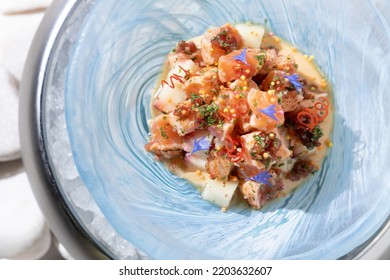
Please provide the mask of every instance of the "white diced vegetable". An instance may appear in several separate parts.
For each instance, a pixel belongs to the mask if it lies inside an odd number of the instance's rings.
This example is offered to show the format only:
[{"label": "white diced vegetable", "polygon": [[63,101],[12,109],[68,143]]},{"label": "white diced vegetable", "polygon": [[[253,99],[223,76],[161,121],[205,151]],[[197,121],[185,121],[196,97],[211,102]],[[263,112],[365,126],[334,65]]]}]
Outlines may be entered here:
[{"label": "white diced vegetable", "polygon": [[204,189],[202,193],[202,198],[211,202],[221,207],[228,207],[233,196],[238,185],[238,181],[230,181],[224,182],[217,180],[211,180],[211,179],[206,182]]},{"label": "white diced vegetable", "polygon": [[178,103],[182,102],[182,101],[186,100],[187,96],[185,92],[180,88],[176,86],[174,87],[176,88],[170,88],[169,86],[165,85],[160,87],[160,88],[157,92],[153,102],[153,106],[159,110],[165,113],[169,113],[173,111]]},{"label": "white diced vegetable", "polygon": [[258,25],[250,23],[241,23],[243,24],[239,24],[235,25],[235,27],[243,38],[244,40],[244,47],[247,48],[259,49],[261,44],[262,40],[265,30],[261,25]]},{"label": "white diced vegetable", "polygon": [[203,35],[196,37],[190,40],[190,41],[194,42],[195,45],[197,49],[200,49],[201,47],[201,42],[204,37],[204,35]]},{"label": "white diced vegetable", "polygon": [[[153,106],[163,112],[167,113],[172,112],[175,108],[177,104],[187,99],[187,94],[182,90],[183,82],[185,81],[184,76],[185,78],[186,74],[184,70],[189,71],[194,74],[200,68],[191,60],[181,60],[183,61],[178,61],[173,65],[171,69],[168,73],[166,79],[165,79],[168,84],[163,84],[157,92],[154,99]],[[172,77],[181,77],[179,78],[170,78]]]}]

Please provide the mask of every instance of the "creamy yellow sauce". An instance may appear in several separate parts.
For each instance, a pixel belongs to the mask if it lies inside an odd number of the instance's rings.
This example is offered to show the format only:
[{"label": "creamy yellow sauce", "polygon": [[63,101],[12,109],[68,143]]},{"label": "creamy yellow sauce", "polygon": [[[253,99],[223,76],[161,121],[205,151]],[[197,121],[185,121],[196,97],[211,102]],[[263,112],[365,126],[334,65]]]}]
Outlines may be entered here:
[{"label": "creamy yellow sauce", "polygon": [[[302,78],[306,79],[308,85],[314,85],[318,87],[320,91],[328,94],[329,106],[329,110],[328,115],[323,122],[319,125],[323,131],[323,135],[320,139],[321,147],[316,147],[305,156],[299,159],[309,159],[319,170],[324,159],[327,154],[328,150],[332,145],[330,137],[333,125],[333,108],[331,87],[326,78],[321,72],[316,64],[313,56],[304,54],[295,47],[277,37],[266,32],[264,35],[261,46],[263,49],[271,46],[275,47],[279,53],[286,56],[290,55],[294,57],[296,64],[298,64],[298,73]],[[162,160],[170,171],[177,176],[187,180],[201,191],[208,180],[211,180],[209,174],[204,171],[200,171],[193,167],[180,158],[176,158],[171,160]],[[292,181],[282,177],[284,188],[280,193],[282,197],[296,189],[300,185],[311,176],[296,181]],[[154,95],[158,92],[162,80],[167,78],[168,68],[167,61],[164,65],[162,73],[154,89]],[[153,97],[151,105],[152,119],[162,113],[153,107]],[[244,202],[242,196],[235,195],[231,204]],[[196,37],[198,41],[202,37]],[[238,187],[236,192],[239,192]],[[271,202],[270,200],[267,204]]]}]

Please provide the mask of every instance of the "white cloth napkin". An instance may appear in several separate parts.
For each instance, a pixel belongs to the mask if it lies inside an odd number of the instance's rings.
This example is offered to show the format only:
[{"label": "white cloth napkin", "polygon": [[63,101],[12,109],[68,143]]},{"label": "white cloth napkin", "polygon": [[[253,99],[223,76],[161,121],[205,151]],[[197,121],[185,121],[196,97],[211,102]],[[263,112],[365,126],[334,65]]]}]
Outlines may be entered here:
[{"label": "white cloth napkin", "polygon": [[[20,162],[19,174],[11,174],[16,171],[18,163],[10,163],[7,167],[2,162],[0,169],[0,176],[3,175],[3,177],[0,181],[0,258],[17,259],[37,259],[43,256],[47,251],[51,244],[51,235],[40,210],[33,195],[26,175],[23,171]],[[10,172],[10,176],[3,178]]]},{"label": "white cloth napkin", "polygon": [[38,13],[15,15],[6,15],[0,14],[0,64],[2,65],[15,76],[19,82],[21,79],[23,70],[29,48],[37,28],[43,17],[43,12]]},{"label": "white cloth napkin", "polygon": [[13,77],[11,73],[7,71],[4,67],[0,65],[0,161],[6,161],[14,159],[20,158],[20,148],[18,126],[18,84],[17,80]]},{"label": "white cloth napkin", "polygon": [[43,15],[44,8],[52,1],[46,0],[0,0],[0,7],[0,259],[39,259],[49,250],[52,241],[51,234],[32,193],[26,174],[23,169],[21,160],[8,161],[20,157],[20,149],[18,129],[18,86],[20,82],[24,65],[31,42]]}]

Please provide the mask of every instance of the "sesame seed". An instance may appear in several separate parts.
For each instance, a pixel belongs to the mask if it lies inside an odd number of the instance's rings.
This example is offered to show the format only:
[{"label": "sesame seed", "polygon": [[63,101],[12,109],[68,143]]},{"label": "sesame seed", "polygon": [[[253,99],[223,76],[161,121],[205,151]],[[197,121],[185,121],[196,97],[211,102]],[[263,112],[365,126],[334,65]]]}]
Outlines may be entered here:
[{"label": "sesame seed", "polygon": [[227,210],[227,208],[226,207],[222,207],[221,210],[222,212],[226,212]]},{"label": "sesame seed", "polygon": [[276,100],[273,96],[270,100],[272,103],[276,102]]},{"label": "sesame seed", "polygon": [[226,108],[223,110],[224,113],[228,113],[229,110]]},{"label": "sesame seed", "polygon": [[239,94],[235,94],[234,98],[237,99],[241,98],[240,97],[240,95]]},{"label": "sesame seed", "polygon": [[230,113],[234,114],[235,113],[235,109],[231,109],[230,112]]},{"label": "sesame seed", "polygon": [[275,37],[275,41],[276,43],[280,43],[281,41],[282,40],[278,37]]},{"label": "sesame seed", "polygon": [[291,136],[289,135],[287,135],[286,138],[286,140],[291,140]]},{"label": "sesame seed", "polygon": [[182,115],[184,115],[188,113],[186,112],[188,111],[184,110],[182,111]]},{"label": "sesame seed", "polygon": [[212,75],[214,76],[212,77],[214,80],[218,78],[217,77],[216,75]]},{"label": "sesame seed", "polygon": [[266,152],[265,153],[264,151],[263,156],[266,160],[269,156],[270,155]]},{"label": "sesame seed", "polygon": [[297,52],[298,51],[297,48],[293,47],[292,50],[293,52]]},{"label": "sesame seed", "polygon": [[237,176],[233,176],[232,179],[235,183],[238,179]]},{"label": "sesame seed", "polygon": [[269,135],[272,140],[275,136],[275,134],[274,133],[270,133]]},{"label": "sesame seed", "polygon": [[272,81],[271,84],[273,87],[275,84],[275,82]]},{"label": "sesame seed", "polygon": [[210,51],[213,52],[215,50],[212,48],[210,48]]},{"label": "sesame seed", "polygon": [[243,74],[240,78],[241,80],[245,80],[246,78]]},{"label": "sesame seed", "polygon": [[308,59],[308,55],[305,54],[303,57],[306,59]]},{"label": "sesame seed", "polygon": [[245,91],[247,91],[248,87],[246,86],[244,86],[243,89]]},{"label": "sesame seed", "polygon": [[247,69],[246,68],[245,73],[249,74],[251,72],[249,71],[251,70]]},{"label": "sesame seed", "polygon": [[213,98],[213,101],[216,101],[217,99],[217,97],[215,95]]},{"label": "sesame seed", "polygon": [[196,170],[196,175],[200,176],[202,173],[202,171],[200,170]]},{"label": "sesame seed", "polygon": [[245,86],[248,84],[247,81],[244,81],[243,84]]},{"label": "sesame seed", "polygon": [[221,90],[225,88],[224,87],[222,84],[220,87]]}]

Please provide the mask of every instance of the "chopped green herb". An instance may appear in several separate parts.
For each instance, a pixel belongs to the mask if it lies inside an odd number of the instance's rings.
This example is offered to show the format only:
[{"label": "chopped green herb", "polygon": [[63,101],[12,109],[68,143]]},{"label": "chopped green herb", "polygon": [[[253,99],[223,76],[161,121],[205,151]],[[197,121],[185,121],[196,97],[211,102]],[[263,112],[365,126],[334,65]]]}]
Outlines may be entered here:
[{"label": "chopped green herb", "polygon": [[206,104],[199,107],[199,111],[201,116],[204,120],[208,126],[210,126],[216,123],[217,121],[215,114],[218,111],[219,107],[215,104],[213,103],[208,105]]},{"label": "chopped green herb", "polygon": [[191,100],[193,101],[201,97],[201,96],[194,93],[191,93]]},{"label": "chopped green herb", "polygon": [[312,141],[317,141],[323,136],[323,132],[321,128],[318,126],[317,126],[313,129],[312,136]]},{"label": "chopped green herb", "polygon": [[163,138],[168,139],[170,138],[168,136],[162,127],[160,127],[160,133]]},{"label": "chopped green herb", "polygon": [[266,57],[264,53],[263,53],[259,55],[255,55],[254,57],[258,60],[258,68],[262,68],[263,64],[264,65]]},{"label": "chopped green herb", "polygon": [[265,145],[264,138],[263,139],[260,135],[256,134],[254,135],[253,136],[254,140],[258,143],[257,144],[261,146],[262,147],[266,146]]}]

